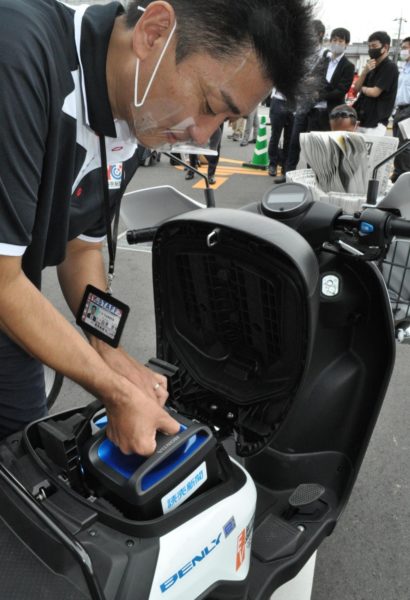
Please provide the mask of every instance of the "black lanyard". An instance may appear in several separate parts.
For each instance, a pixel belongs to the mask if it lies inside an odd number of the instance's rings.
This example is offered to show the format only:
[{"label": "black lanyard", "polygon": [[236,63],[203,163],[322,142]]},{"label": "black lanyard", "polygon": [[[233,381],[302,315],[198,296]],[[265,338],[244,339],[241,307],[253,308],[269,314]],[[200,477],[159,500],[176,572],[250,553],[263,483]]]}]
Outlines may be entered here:
[{"label": "black lanyard", "polygon": [[104,211],[107,235],[107,242],[109,257],[109,265],[107,285],[107,293],[112,294],[111,286],[114,276],[114,270],[117,246],[118,233],[121,199],[121,192],[119,199],[116,200],[113,227],[111,224],[111,215],[109,193],[108,172],[107,157],[106,152],[105,137],[101,135],[99,137],[100,145],[101,167]]}]

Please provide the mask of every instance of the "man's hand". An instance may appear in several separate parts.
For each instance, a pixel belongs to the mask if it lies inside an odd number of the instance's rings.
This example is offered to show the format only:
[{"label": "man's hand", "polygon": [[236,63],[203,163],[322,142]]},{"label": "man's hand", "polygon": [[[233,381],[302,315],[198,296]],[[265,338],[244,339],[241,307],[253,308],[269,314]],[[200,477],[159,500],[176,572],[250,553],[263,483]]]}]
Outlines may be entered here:
[{"label": "man's hand", "polygon": [[353,88],[357,91],[355,92],[360,92],[362,89],[365,80],[368,73],[376,67],[376,60],[374,59],[369,59],[363,68],[358,79],[357,79],[355,83],[353,83]]},{"label": "man's hand", "polygon": [[150,455],[155,451],[156,443],[156,432],[159,430],[170,435],[178,433],[180,425],[160,406],[156,400],[146,395],[135,386],[128,382],[129,394],[127,399],[122,399],[115,403],[110,400],[103,399],[107,410],[108,423],[107,428],[107,436],[124,454],[135,453],[144,456]]},{"label": "man's hand", "polygon": [[142,455],[150,455],[155,451],[156,443],[155,439],[157,429],[170,434],[176,434],[179,430],[179,425],[163,408],[168,397],[166,377],[151,370],[135,360],[121,348],[114,348],[99,340],[92,338],[91,343],[109,367],[125,379],[130,388],[130,399],[114,404],[109,401],[105,402],[108,417],[107,436],[125,453],[136,453]]},{"label": "man's hand", "polygon": [[137,361],[133,358],[122,348],[113,348],[104,342],[93,338],[90,343],[97,351],[106,364],[114,371],[126,378],[140,390],[149,398],[155,401],[162,407],[164,406],[168,397],[167,385],[167,381],[166,377],[153,371]]},{"label": "man's hand", "polygon": [[[91,336],[90,343],[103,367],[99,371],[100,375],[104,369],[104,377],[94,375],[92,385],[88,389],[102,400],[106,406],[109,422],[107,433],[110,438],[123,452],[147,455],[155,451],[155,436],[158,429],[171,434],[177,433],[180,425],[170,417],[163,407],[168,397],[166,378],[152,371],[132,358],[121,348],[114,348]],[[105,289],[106,277],[101,251],[101,244],[90,243],[77,239],[68,243],[66,259],[58,268],[59,279],[65,298],[75,315],[87,284],[91,284],[100,289]]]}]

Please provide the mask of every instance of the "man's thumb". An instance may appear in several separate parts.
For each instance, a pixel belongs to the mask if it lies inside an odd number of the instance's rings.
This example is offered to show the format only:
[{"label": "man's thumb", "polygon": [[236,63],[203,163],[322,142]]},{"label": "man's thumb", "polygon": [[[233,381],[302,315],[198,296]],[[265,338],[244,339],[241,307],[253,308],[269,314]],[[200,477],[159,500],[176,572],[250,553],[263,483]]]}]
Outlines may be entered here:
[{"label": "man's thumb", "polygon": [[164,412],[164,416],[162,420],[161,421],[161,425],[160,427],[161,431],[170,435],[174,435],[178,433],[180,430],[180,424],[165,411]]}]

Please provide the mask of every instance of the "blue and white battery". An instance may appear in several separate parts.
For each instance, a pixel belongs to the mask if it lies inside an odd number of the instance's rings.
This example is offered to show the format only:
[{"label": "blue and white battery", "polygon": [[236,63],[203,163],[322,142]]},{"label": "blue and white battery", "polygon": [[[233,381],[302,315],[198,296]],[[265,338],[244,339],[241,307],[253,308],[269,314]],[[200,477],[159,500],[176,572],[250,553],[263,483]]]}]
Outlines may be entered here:
[{"label": "blue and white battery", "polygon": [[135,454],[125,455],[105,436],[106,417],[103,413],[93,418],[92,428],[95,433],[88,444],[83,454],[83,469],[98,485],[99,489],[106,488],[108,495],[113,494],[125,503],[127,513],[131,512],[134,517],[155,518],[179,507],[189,499],[205,491],[220,481],[220,472],[216,466],[219,461],[214,459],[217,451],[217,442],[210,428],[176,414],[172,415],[180,422],[180,430],[176,435],[171,436],[158,432],[156,450],[152,456],[146,457]]}]

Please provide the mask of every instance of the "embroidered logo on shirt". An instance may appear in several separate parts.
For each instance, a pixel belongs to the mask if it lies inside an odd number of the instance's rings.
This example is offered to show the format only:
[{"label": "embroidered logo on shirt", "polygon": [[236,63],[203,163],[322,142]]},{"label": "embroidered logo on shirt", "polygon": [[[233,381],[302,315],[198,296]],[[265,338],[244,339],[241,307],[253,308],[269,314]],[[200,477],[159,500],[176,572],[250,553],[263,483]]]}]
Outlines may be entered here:
[{"label": "embroidered logo on shirt", "polygon": [[116,164],[109,165],[107,169],[107,175],[108,185],[109,189],[120,189],[121,185],[123,173],[123,163],[114,163]]}]

